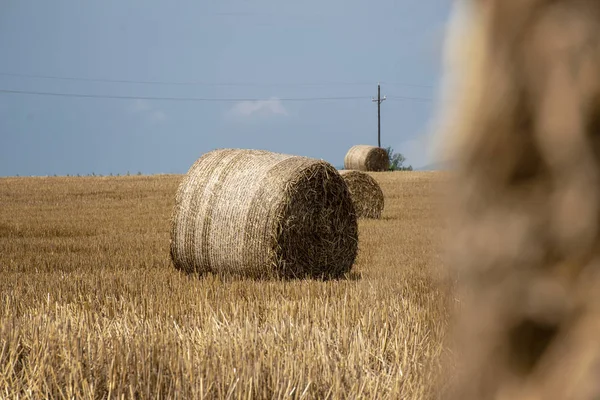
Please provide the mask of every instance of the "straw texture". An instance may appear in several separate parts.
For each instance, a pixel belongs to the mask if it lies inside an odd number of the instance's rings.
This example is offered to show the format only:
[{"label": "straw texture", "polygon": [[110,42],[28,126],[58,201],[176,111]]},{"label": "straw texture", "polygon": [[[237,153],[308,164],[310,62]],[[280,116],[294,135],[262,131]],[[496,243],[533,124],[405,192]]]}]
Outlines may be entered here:
[{"label": "straw texture", "polygon": [[349,170],[369,171],[376,172],[389,170],[389,158],[386,150],[382,148],[368,145],[356,145],[351,148],[346,155],[344,161],[344,169]]},{"label": "straw texture", "polygon": [[258,150],[232,149],[220,149],[205,154],[192,166],[178,188],[171,229],[171,258],[176,268],[189,272],[237,274],[250,277],[338,277],[350,271],[357,253],[358,231],[354,207],[346,184],[334,167],[325,161]]},{"label": "straw texture", "polygon": [[454,325],[449,332],[450,356],[445,369],[451,385],[440,388],[441,397],[450,400],[600,399],[600,143],[597,138],[600,128],[600,2],[596,0],[561,1],[513,0],[470,1],[457,2],[459,12],[449,24],[456,32],[449,32],[448,95],[440,106],[439,137],[447,144],[442,147],[445,157],[454,164],[446,180],[442,206],[445,218],[443,264],[453,291],[452,298],[461,306],[451,307]]},{"label": "straw texture", "polygon": [[364,172],[352,170],[341,170],[339,172],[348,186],[357,216],[359,218],[369,218],[376,219],[380,218],[384,207],[384,195],[380,186],[374,178]]}]

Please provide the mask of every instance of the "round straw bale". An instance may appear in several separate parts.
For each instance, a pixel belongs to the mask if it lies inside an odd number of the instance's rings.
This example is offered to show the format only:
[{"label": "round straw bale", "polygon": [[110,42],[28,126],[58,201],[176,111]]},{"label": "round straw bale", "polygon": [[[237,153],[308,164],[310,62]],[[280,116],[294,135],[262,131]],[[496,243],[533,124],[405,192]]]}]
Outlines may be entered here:
[{"label": "round straw bale", "polygon": [[374,178],[364,172],[353,170],[341,170],[339,172],[348,186],[354,206],[357,217],[362,218],[371,218],[376,219],[380,218],[384,207],[384,195],[380,186]]},{"label": "round straw bale", "polygon": [[271,277],[338,277],[350,271],[357,255],[358,235],[357,220],[348,187],[335,168],[325,161],[258,150],[232,149],[219,149],[205,154],[194,163],[180,184],[176,196],[171,228],[171,258],[176,268],[187,272],[231,274],[254,278]]},{"label": "round straw bale", "polygon": [[389,168],[389,158],[386,150],[382,148],[368,145],[355,145],[349,150],[344,159],[344,169],[348,170],[371,171],[377,172],[378,171],[387,171]]}]

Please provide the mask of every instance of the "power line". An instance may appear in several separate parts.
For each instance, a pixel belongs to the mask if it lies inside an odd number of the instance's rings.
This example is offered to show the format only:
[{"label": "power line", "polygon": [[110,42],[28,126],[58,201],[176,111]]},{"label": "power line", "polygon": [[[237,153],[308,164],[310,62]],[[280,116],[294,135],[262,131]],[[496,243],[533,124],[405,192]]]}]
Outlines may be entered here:
[{"label": "power line", "polygon": [[86,98],[122,99],[139,100],[153,100],[170,101],[193,102],[231,102],[254,101],[299,101],[297,102],[320,101],[347,100],[369,99],[369,96],[350,96],[328,97],[271,98],[209,98],[187,97],[130,96],[128,95],[103,95],[95,94],[73,93],[34,91],[15,90],[5,89],[0,89],[0,93],[61,97]]},{"label": "power line", "polygon": [[423,102],[430,102],[434,100],[431,98],[420,97],[402,96],[386,96],[387,100],[409,100]]},{"label": "power line", "polygon": [[[24,78],[47,79],[53,80],[72,81],[110,83],[143,84],[173,86],[210,86],[217,87],[221,86],[240,87],[269,87],[280,86],[291,87],[314,86],[365,86],[374,84],[372,82],[351,82],[347,81],[327,82],[311,82],[284,83],[286,82],[272,83],[228,82],[181,81],[140,80],[118,79],[95,78],[77,77],[71,77],[54,75],[36,74],[30,74],[6,72],[0,72],[0,76],[8,76]],[[434,86],[428,85],[395,82],[389,82],[381,81],[382,84],[398,86],[430,88]]]}]

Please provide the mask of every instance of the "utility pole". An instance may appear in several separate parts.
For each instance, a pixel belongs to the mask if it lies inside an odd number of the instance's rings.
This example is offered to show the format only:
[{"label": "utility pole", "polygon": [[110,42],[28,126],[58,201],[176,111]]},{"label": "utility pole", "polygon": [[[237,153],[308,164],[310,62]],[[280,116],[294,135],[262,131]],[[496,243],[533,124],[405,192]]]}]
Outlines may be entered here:
[{"label": "utility pole", "polygon": [[380,121],[380,106],[383,101],[387,99],[385,95],[382,99],[381,96],[380,83],[378,83],[378,92],[377,99],[372,98],[372,102],[377,102],[378,110],[378,147],[381,147],[381,141],[380,130],[381,132],[380,126],[381,128]]}]

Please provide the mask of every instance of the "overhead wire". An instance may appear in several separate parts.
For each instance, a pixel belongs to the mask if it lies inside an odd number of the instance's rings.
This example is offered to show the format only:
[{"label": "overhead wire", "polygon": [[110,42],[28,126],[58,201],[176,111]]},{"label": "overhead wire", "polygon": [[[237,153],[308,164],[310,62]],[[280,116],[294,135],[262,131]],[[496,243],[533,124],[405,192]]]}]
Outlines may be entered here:
[{"label": "overhead wire", "polygon": [[422,102],[430,102],[434,100],[431,98],[422,97],[402,96],[386,96],[386,99],[391,100],[408,100]]},{"label": "overhead wire", "polygon": [[63,97],[86,98],[124,99],[137,100],[153,100],[172,101],[195,102],[232,102],[255,101],[314,101],[345,100],[370,99],[368,96],[350,96],[316,97],[279,98],[275,97],[269,98],[212,98],[190,97],[174,97],[152,96],[115,95],[92,94],[38,91],[17,90],[5,89],[0,88],[0,93],[34,95]]},{"label": "overhead wire", "polygon": [[[304,102],[371,99],[371,96],[323,96],[297,97],[243,98],[231,97],[222,98],[216,97],[189,97],[120,95],[106,94],[78,93],[59,91],[25,90],[0,88],[0,93],[13,94],[46,96],[63,97],[86,98],[127,99],[193,102],[231,102],[254,101],[267,101],[271,100]],[[72,77],[52,75],[41,75],[5,72],[0,72],[0,76],[6,76],[47,79],[69,81],[80,81],[91,82],[165,85],[181,85],[230,86],[265,87],[288,86],[332,86],[345,85],[349,86],[368,85],[373,85],[367,82],[333,82],[311,83],[230,83],[198,82],[139,80],[93,78]],[[429,102],[434,99],[424,97],[391,95],[386,98],[390,100],[406,101]],[[399,85],[421,87],[434,87],[429,85],[407,84],[396,83]],[[390,83],[382,83],[390,85]]]},{"label": "overhead wire", "polygon": [[[7,76],[24,78],[45,79],[68,81],[95,82],[102,83],[117,83],[136,84],[184,86],[212,86],[216,87],[220,86],[243,87],[267,87],[280,86],[284,87],[321,86],[362,86],[373,85],[373,82],[357,82],[341,81],[319,82],[287,82],[263,83],[241,82],[216,82],[194,81],[172,81],[150,80],[115,79],[101,78],[73,77],[54,75],[17,73],[9,72],[0,72],[0,76]],[[416,84],[408,83],[382,81],[381,84],[400,86],[429,88],[434,87],[431,85]]]}]

